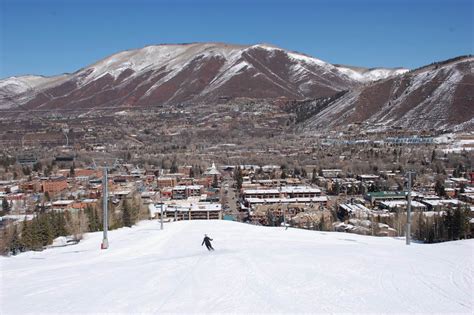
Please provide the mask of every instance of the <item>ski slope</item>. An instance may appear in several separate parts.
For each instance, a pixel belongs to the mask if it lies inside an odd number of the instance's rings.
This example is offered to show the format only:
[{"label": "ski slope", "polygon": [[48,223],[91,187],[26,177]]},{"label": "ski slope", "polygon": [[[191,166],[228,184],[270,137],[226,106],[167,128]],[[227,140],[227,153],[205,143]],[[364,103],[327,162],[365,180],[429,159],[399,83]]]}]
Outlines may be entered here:
[{"label": "ski slope", "polygon": [[[473,313],[473,285],[472,281],[474,240],[429,245],[413,243],[407,247],[403,239],[380,238],[333,232],[323,232],[256,226],[226,221],[186,221],[166,224],[162,232],[157,221],[145,221],[134,227],[109,232],[109,250],[100,250],[101,233],[85,234],[85,239],[76,245],[26,253],[17,256],[0,258],[1,272],[0,314],[48,313],[216,313],[333,313],[337,312],[354,313]],[[201,244],[204,232],[214,239],[215,252],[209,252]]]}]

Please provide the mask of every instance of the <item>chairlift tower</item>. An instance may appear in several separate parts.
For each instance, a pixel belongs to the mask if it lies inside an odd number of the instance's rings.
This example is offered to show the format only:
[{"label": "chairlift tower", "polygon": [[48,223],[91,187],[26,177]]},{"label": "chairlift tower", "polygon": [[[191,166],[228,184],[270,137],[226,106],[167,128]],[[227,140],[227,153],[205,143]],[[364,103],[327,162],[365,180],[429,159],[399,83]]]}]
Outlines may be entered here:
[{"label": "chairlift tower", "polygon": [[407,198],[407,215],[406,234],[406,245],[410,245],[411,237],[411,199],[412,179],[412,174],[414,174],[414,172],[412,171],[408,171],[410,172],[407,172],[408,177],[408,181],[407,185],[408,189]]},{"label": "chairlift tower", "polygon": [[[103,162],[103,166],[98,166],[102,168],[103,174],[103,181],[102,185],[103,191],[103,239],[101,245],[101,249],[107,249],[109,246],[108,238],[107,234],[108,230],[108,201],[109,197],[108,192],[108,170],[111,168],[115,167],[116,163],[116,159],[111,167],[106,161]],[[96,165],[95,161],[93,165]]]}]

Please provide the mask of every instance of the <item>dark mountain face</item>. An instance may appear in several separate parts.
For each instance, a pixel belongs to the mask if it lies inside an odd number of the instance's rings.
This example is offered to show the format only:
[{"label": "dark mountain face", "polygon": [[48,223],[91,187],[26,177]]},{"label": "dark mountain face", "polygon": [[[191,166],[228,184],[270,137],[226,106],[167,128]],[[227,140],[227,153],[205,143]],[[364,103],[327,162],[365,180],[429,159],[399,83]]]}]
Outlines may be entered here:
[{"label": "dark mountain face", "polygon": [[326,105],[324,109],[312,115],[305,123],[306,130],[325,128],[332,128],[353,123],[361,123],[373,127],[381,127],[394,126],[412,129],[433,129],[445,128],[472,129],[474,124],[474,76],[472,71],[474,63],[474,58],[468,57],[427,67],[398,76],[376,82],[364,87],[355,89]]}]

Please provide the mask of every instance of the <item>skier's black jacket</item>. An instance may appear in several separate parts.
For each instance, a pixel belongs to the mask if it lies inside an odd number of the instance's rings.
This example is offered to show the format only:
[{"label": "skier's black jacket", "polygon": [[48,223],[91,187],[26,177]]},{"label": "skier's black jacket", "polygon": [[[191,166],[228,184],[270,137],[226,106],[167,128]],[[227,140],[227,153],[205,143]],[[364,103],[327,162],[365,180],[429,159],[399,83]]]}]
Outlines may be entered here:
[{"label": "skier's black jacket", "polygon": [[209,242],[213,240],[211,239],[207,236],[205,236],[202,243],[202,246],[205,242],[206,246],[210,246],[212,244]]}]

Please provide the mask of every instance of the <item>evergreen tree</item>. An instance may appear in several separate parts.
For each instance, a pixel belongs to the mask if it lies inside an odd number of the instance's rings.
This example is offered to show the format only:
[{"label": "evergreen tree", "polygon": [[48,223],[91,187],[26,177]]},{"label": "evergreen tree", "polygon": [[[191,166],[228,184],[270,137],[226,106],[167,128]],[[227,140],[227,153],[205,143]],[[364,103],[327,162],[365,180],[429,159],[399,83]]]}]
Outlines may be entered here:
[{"label": "evergreen tree", "polygon": [[99,231],[103,230],[103,223],[100,218],[99,211],[95,208],[93,208],[93,216],[95,231]]},{"label": "evergreen tree", "polygon": [[313,168],[312,174],[311,183],[315,184],[317,181],[317,172],[316,168]]},{"label": "evergreen tree", "polygon": [[17,228],[16,224],[13,229],[13,234],[9,244],[8,252],[12,253],[14,255],[18,254],[21,250],[22,252],[22,246],[19,234]]},{"label": "evergreen tree", "polygon": [[335,195],[339,195],[340,191],[340,186],[339,181],[335,181],[332,187],[332,193]]},{"label": "evergreen tree", "polygon": [[54,238],[61,236],[65,236],[69,234],[66,227],[66,223],[65,214],[61,212],[54,213],[54,211],[51,215],[53,224],[53,228]]},{"label": "evergreen tree", "polygon": [[90,206],[87,206],[84,212],[85,212],[86,216],[88,220],[88,228],[89,232],[95,232],[100,230],[101,228],[99,218],[96,209]]},{"label": "evergreen tree", "polygon": [[307,178],[307,172],[305,168],[303,166],[301,169],[301,175],[303,178]]},{"label": "evergreen tree", "polygon": [[2,202],[2,210],[5,214],[6,213],[10,211],[10,205],[5,197],[4,199],[3,197]]},{"label": "evergreen tree", "polygon": [[122,219],[123,225],[127,227],[131,227],[133,225],[131,217],[131,211],[129,206],[127,200],[124,200],[122,206],[123,211],[122,212]]},{"label": "evergreen tree", "polygon": [[434,149],[432,152],[431,159],[431,163],[433,163],[435,161],[436,157],[436,152]]},{"label": "evergreen tree", "polygon": [[40,161],[36,162],[33,166],[33,171],[37,172],[41,172],[42,168],[42,165]]},{"label": "evergreen tree", "polygon": [[443,197],[446,195],[445,190],[445,188],[442,180],[441,179],[437,179],[435,185],[435,191],[438,196]]},{"label": "evergreen tree", "polygon": [[198,176],[201,176],[203,172],[201,165],[199,165],[198,168]]},{"label": "evergreen tree", "polygon": [[447,209],[446,214],[444,217],[444,226],[447,232],[447,236],[446,234],[447,240],[452,240],[453,238],[453,229],[452,231],[453,223],[453,215],[451,210],[449,209]]},{"label": "evergreen tree", "polygon": [[70,177],[75,177],[75,165],[74,161],[71,167],[70,166],[70,171],[69,173]]},{"label": "evergreen tree", "polygon": [[216,174],[215,173],[213,180],[213,182],[212,187],[217,188],[218,186],[218,178]]},{"label": "evergreen tree", "polygon": [[363,183],[361,182],[363,181],[359,182],[358,187],[358,193],[361,195],[365,195],[367,193],[367,189]]},{"label": "evergreen tree", "polygon": [[25,216],[25,218],[22,224],[21,237],[22,246],[26,249],[31,249],[33,241],[32,240],[32,235],[31,230],[28,225],[28,222]]},{"label": "evergreen tree", "polygon": [[178,168],[176,159],[177,158],[173,159],[170,169],[170,173],[176,173],[178,172]]},{"label": "evergreen tree", "polygon": [[31,173],[31,169],[28,167],[24,167],[23,166],[22,171],[25,176],[29,176]]},{"label": "evergreen tree", "polygon": [[44,246],[51,244],[54,238],[54,230],[51,221],[51,215],[47,214],[41,214],[39,215],[38,224],[38,235],[41,242],[41,245]]},{"label": "evergreen tree", "polygon": [[299,168],[297,167],[295,167],[293,171],[294,178],[295,177],[297,177],[301,175],[301,172]]},{"label": "evergreen tree", "polygon": [[241,190],[243,181],[242,170],[241,171],[240,166],[238,166],[238,167],[234,169],[234,179],[236,183],[236,188],[239,192]]}]

